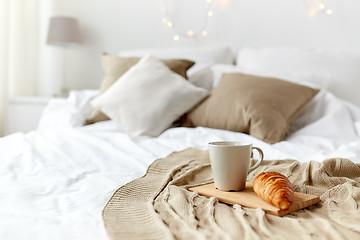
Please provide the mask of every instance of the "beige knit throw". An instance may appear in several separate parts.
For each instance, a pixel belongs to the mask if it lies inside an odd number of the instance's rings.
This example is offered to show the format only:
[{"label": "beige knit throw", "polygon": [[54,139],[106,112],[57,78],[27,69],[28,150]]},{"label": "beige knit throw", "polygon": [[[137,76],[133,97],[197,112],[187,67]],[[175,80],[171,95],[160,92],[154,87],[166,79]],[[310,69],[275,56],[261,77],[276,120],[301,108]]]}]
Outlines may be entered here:
[{"label": "beige knit throw", "polygon": [[252,181],[257,174],[262,171],[277,171],[287,176],[294,186],[296,191],[320,196],[322,202],[311,207],[280,217],[266,214],[260,209],[252,209],[244,208],[238,205],[231,206],[219,202],[215,199],[203,197],[187,190],[188,187],[210,182],[212,178],[207,151],[190,148],[183,151],[174,153],[163,159],[156,160],[148,169],[146,175],[131,182],[119,188],[113,195],[103,210],[103,219],[110,239],[262,239],[360,239],[360,166],[346,159],[334,158],[319,162],[302,163],[292,160],[266,161],[257,169],[249,175],[248,181]]}]

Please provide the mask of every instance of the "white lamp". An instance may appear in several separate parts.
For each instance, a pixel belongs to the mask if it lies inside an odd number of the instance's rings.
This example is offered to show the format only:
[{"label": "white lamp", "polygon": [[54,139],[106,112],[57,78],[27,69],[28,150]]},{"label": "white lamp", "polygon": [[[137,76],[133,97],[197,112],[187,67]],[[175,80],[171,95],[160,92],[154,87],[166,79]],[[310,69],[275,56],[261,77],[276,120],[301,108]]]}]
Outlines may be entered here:
[{"label": "white lamp", "polygon": [[81,41],[80,31],[77,19],[70,17],[59,16],[51,17],[48,31],[47,44],[57,46],[62,48],[63,54],[62,60],[63,68],[63,76],[59,96],[67,96],[69,90],[66,83],[65,54],[66,48],[73,46],[80,45]]}]

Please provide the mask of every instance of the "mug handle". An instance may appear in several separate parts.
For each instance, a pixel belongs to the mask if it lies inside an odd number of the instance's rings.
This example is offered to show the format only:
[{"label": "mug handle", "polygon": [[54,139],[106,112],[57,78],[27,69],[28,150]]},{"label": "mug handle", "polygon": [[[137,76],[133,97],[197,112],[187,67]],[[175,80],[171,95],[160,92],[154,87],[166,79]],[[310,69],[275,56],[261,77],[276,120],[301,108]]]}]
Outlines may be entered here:
[{"label": "mug handle", "polygon": [[263,152],[260,148],[252,146],[254,147],[252,147],[253,149],[251,150],[255,150],[254,149],[258,151],[260,159],[259,157],[259,159],[254,166],[250,167],[249,171],[247,172],[250,172],[257,168],[261,163],[263,160]]}]

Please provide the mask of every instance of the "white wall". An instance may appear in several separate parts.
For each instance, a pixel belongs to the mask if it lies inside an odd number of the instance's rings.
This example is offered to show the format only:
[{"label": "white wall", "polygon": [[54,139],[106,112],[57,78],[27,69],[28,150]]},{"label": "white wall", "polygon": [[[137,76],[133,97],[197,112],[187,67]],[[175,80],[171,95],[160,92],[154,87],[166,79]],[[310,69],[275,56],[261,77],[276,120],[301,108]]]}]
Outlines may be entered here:
[{"label": "white wall", "polygon": [[[84,37],[84,42],[80,48],[68,51],[67,64],[67,78],[71,89],[98,88],[101,81],[102,75],[100,63],[100,54],[104,51],[115,54],[121,49],[159,47],[196,46],[218,44],[230,46],[234,52],[245,46],[290,46],[313,47],[335,50],[360,51],[360,15],[358,11],[360,7],[360,1],[356,0],[339,1],[333,0],[324,0],[333,11],[332,15],[321,14],[317,16],[310,16],[305,1],[318,1],[316,0],[214,0],[214,16],[209,19],[208,28],[208,36],[204,38],[172,40],[174,33],[162,23],[161,0],[40,0],[41,4],[40,15],[41,26],[40,31],[40,68],[39,91],[40,95],[48,96],[53,94],[61,73],[58,49],[45,45],[46,34],[49,17],[55,15],[66,15],[78,18]],[[197,9],[193,2],[206,0],[166,0],[183,5],[177,9],[182,9],[182,14],[195,23],[199,23],[203,17],[201,13],[202,9]]]}]

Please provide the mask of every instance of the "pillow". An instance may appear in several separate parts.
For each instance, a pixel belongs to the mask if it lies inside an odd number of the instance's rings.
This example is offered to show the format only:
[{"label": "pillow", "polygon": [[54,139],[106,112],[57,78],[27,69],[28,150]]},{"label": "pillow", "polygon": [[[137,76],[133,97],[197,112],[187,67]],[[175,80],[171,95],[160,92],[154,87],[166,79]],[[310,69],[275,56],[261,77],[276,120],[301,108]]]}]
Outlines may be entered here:
[{"label": "pillow", "polygon": [[316,74],[328,76],[328,80],[327,89],[337,96],[360,106],[360,94],[357,92],[360,87],[360,54],[356,52],[327,51],[323,50],[306,48],[286,47],[271,47],[266,48],[245,48],[239,51],[237,58],[237,66],[258,71],[271,71],[279,73],[306,74]]},{"label": "pillow", "polygon": [[82,126],[85,119],[90,113],[92,109],[89,102],[98,95],[98,90],[73,90],[69,92],[69,97],[65,99],[61,98],[55,98],[51,99],[43,111],[38,124],[37,129],[40,130],[57,128],[62,127],[77,127]]},{"label": "pillow", "polygon": [[283,140],[286,134],[290,124],[301,111],[306,104],[315,96],[318,90],[289,82],[273,78],[268,78],[237,73],[224,74],[218,86],[212,90],[208,98],[207,98],[187,114],[187,118],[184,124],[186,126],[201,126],[222,129],[250,134],[255,137],[269,143],[274,143]]},{"label": "pillow", "polygon": [[210,90],[212,86],[212,75],[210,67],[215,64],[232,64],[234,61],[234,57],[229,47],[221,46],[207,46],[203,47],[197,47],[175,48],[164,48],[144,49],[140,49],[124,50],[119,52],[119,56],[134,57],[142,57],[147,54],[151,54],[156,57],[164,59],[171,58],[177,58],[193,60],[195,64],[188,72],[189,81],[195,85],[201,87],[205,89]]},{"label": "pillow", "polygon": [[240,73],[265,77],[276,78],[296,83],[314,88],[327,89],[331,78],[327,75],[314,73],[308,72],[310,73],[282,72],[271,70],[262,70],[250,69],[233,65],[225,64],[216,64],[211,68],[213,75],[213,88],[215,88],[219,83],[223,74],[228,73]]},{"label": "pillow", "polygon": [[[102,66],[104,73],[104,77],[100,87],[100,94],[104,92],[120,77],[134,65],[140,60],[140,58],[130,57],[121,57],[109,55],[105,53],[102,56]],[[165,60],[162,60],[165,64],[167,66],[173,71],[177,73],[186,78],[187,77],[186,72],[190,67],[194,65],[194,62],[186,60],[178,59],[169,59]],[[85,124],[92,124],[96,122],[108,120],[110,119],[98,109],[94,109],[89,117],[86,119]]]},{"label": "pillow", "polygon": [[207,95],[207,91],[192,84],[179,75],[170,70],[163,62],[152,56],[148,55],[143,58],[135,65],[115,82],[108,90],[96,98],[91,102],[93,106],[100,109],[119,125],[125,131],[132,137],[138,137],[147,136],[152,137],[157,136],[169,127],[173,122],[199,102]]}]

